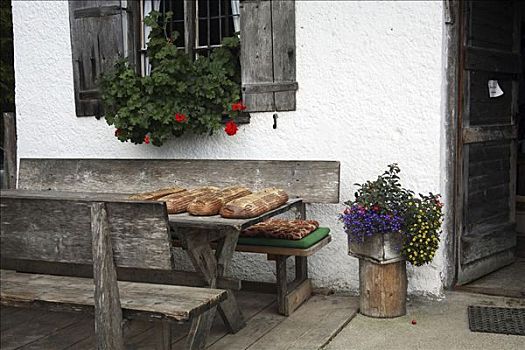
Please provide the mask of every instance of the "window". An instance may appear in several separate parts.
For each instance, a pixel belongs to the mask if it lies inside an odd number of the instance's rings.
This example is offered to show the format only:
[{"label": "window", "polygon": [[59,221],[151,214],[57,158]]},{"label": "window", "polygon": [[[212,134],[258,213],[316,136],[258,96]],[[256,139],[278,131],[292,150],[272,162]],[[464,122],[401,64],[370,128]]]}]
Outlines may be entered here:
[{"label": "window", "polygon": [[98,85],[98,77],[111,68],[118,59],[125,57],[143,74],[148,74],[149,65],[144,51],[149,30],[140,20],[152,10],[163,12],[172,11],[174,15],[169,31],[177,31],[180,35],[174,44],[192,55],[205,55],[214,47],[218,46],[223,38],[242,31],[241,55],[243,99],[248,108],[247,112],[284,111],[295,110],[296,94],[299,85],[296,80],[295,13],[295,0],[261,0],[253,1],[225,0],[86,0],[69,0],[69,13],[76,116],[103,116]]},{"label": "window", "polygon": [[[168,37],[172,37],[172,33],[176,32],[179,34],[174,43],[177,47],[184,49],[191,54],[206,56],[211,49],[220,46],[223,38],[231,36],[240,31],[240,13],[239,0],[142,0],[142,19],[152,11],[157,11],[163,13],[172,12],[173,16],[167,27],[167,33]],[[143,24],[142,39],[142,52],[143,74],[149,74],[150,67],[145,53],[149,32],[149,28]],[[187,22],[185,20],[185,12],[192,19]]]}]

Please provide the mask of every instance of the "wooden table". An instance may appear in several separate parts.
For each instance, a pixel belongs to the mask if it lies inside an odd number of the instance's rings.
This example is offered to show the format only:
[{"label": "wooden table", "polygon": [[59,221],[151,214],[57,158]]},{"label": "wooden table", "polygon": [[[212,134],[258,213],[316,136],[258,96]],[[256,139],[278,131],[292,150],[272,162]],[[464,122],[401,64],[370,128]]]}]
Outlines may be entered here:
[{"label": "wooden table", "polygon": [[[169,215],[169,222],[175,239],[179,239],[187,252],[196,270],[202,274],[210,287],[214,289],[217,285],[217,278],[227,276],[240,232],[245,228],[269,218],[293,209],[297,210],[300,216],[304,218],[304,205],[302,199],[290,199],[287,203],[280,207],[254,218],[244,219],[229,219],[223,218],[218,215],[212,216],[192,216],[187,213]],[[227,299],[219,305],[218,310],[229,331],[234,333],[244,327],[245,323],[233,293],[229,290]],[[210,317],[205,322],[212,322],[214,315],[210,313],[201,317]],[[214,252],[211,246],[212,242],[218,242]]]},{"label": "wooden table", "polygon": [[[245,228],[269,218],[293,209],[297,210],[299,216],[304,217],[304,205],[302,199],[291,199],[282,206],[257,217],[248,219],[226,219],[217,215],[204,217],[191,216],[187,213],[168,215],[168,220],[174,239],[179,239],[189,256],[196,271],[202,274],[209,287],[216,288],[218,278],[227,276],[240,232]],[[142,202],[128,199],[129,194],[115,193],[78,192],[53,191],[2,190],[0,196],[7,196],[28,197],[38,199],[61,200],[79,200],[103,202],[108,201]],[[244,327],[245,323],[233,293],[229,289],[228,297],[218,308],[220,314],[230,332],[236,332]],[[202,322],[213,322],[214,312],[209,312],[205,315],[201,315]],[[211,245],[216,242],[215,253]],[[210,327],[201,327],[205,329]]]}]

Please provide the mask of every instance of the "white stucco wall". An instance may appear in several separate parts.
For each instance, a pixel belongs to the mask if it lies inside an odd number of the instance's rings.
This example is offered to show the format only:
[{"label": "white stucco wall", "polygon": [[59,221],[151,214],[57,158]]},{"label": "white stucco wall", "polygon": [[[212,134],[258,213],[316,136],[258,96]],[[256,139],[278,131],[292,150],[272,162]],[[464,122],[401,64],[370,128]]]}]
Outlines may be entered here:
[{"label": "white stucco wall", "polygon": [[[149,145],[123,144],[113,137],[114,130],[102,120],[75,117],[68,9],[67,1],[13,1],[17,116],[19,157],[154,158],[271,159],[341,160],[341,201],[351,197],[354,190],[353,183],[367,180],[382,172],[388,163],[397,162],[401,165],[403,183],[417,191],[442,191],[443,174],[440,159],[442,111],[442,3],[438,1],[426,2],[396,2],[296,1],[297,47],[297,78],[300,88],[297,94],[297,111],[279,114],[277,130],[272,129],[272,113],[253,114],[251,124],[242,127],[235,137],[220,133],[212,137],[188,137],[176,139],[160,148]],[[333,230],[334,241],[311,259],[309,267],[315,286],[354,291],[358,288],[357,260],[346,254],[346,238],[336,218],[343,205],[310,205],[307,214]],[[409,292],[439,294],[441,290],[441,275],[444,260],[441,253],[431,265],[415,270],[409,268]],[[263,256],[247,255],[235,258],[234,273],[239,276],[272,281],[273,272]]]}]

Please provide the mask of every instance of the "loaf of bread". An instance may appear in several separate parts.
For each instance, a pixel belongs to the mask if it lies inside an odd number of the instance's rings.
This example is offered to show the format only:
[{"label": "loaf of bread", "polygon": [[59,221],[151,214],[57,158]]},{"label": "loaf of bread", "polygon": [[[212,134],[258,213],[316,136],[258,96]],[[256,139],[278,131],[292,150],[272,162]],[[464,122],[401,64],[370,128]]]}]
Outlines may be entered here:
[{"label": "loaf of bread", "polygon": [[217,192],[219,189],[216,187],[200,187],[198,188],[190,189],[186,191],[172,194],[162,197],[157,200],[161,201],[165,201],[167,208],[169,214],[176,214],[181,213],[186,211],[189,204],[190,203],[197,198]]},{"label": "loaf of bread", "polygon": [[129,199],[138,200],[156,200],[160,198],[171,194],[178,193],[185,191],[187,191],[185,189],[178,187],[172,187],[168,188],[165,188],[150,192],[147,192],[135,194],[130,196]]},{"label": "loaf of bread", "polygon": [[274,238],[290,240],[300,240],[308,235],[319,227],[319,222],[312,220],[295,220],[271,219],[251,226],[241,232],[241,236],[248,237],[255,237]]},{"label": "loaf of bread", "polygon": [[220,216],[227,218],[250,218],[258,216],[282,205],[288,201],[288,195],[282,189],[272,188],[267,188],[246,196],[231,201],[223,206],[220,211]]},{"label": "loaf of bread", "polygon": [[195,199],[188,205],[187,210],[191,215],[204,216],[217,215],[222,207],[227,203],[235,199],[244,197],[252,193],[248,188],[240,186],[233,186],[222,189],[218,192],[199,197]]}]

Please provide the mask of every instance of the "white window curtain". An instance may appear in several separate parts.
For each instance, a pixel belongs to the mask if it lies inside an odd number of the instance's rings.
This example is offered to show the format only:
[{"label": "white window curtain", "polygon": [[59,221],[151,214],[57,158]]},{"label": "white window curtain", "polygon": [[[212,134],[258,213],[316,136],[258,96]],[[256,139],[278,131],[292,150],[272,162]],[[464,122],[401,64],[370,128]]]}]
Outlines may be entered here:
[{"label": "white window curtain", "polygon": [[[151,28],[147,26],[143,23],[143,34],[142,38],[143,46],[142,48],[143,52],[142,59],[143,63],[142,68],[143,66],[143,75],[149,75],[151,72],[151,66],[145,52],[148,40],[149,35],[151,31]],[[147,16],[153,11],[160,11],[160,6],[161,0],[143,0],[143,19]]]},{"label": "white window curtain", "polygon": [[231,4],[233,19],[234,29],[236,33],[239,32],[240,32],[240,9],[239,4],[240,0],[231,0]]}]

